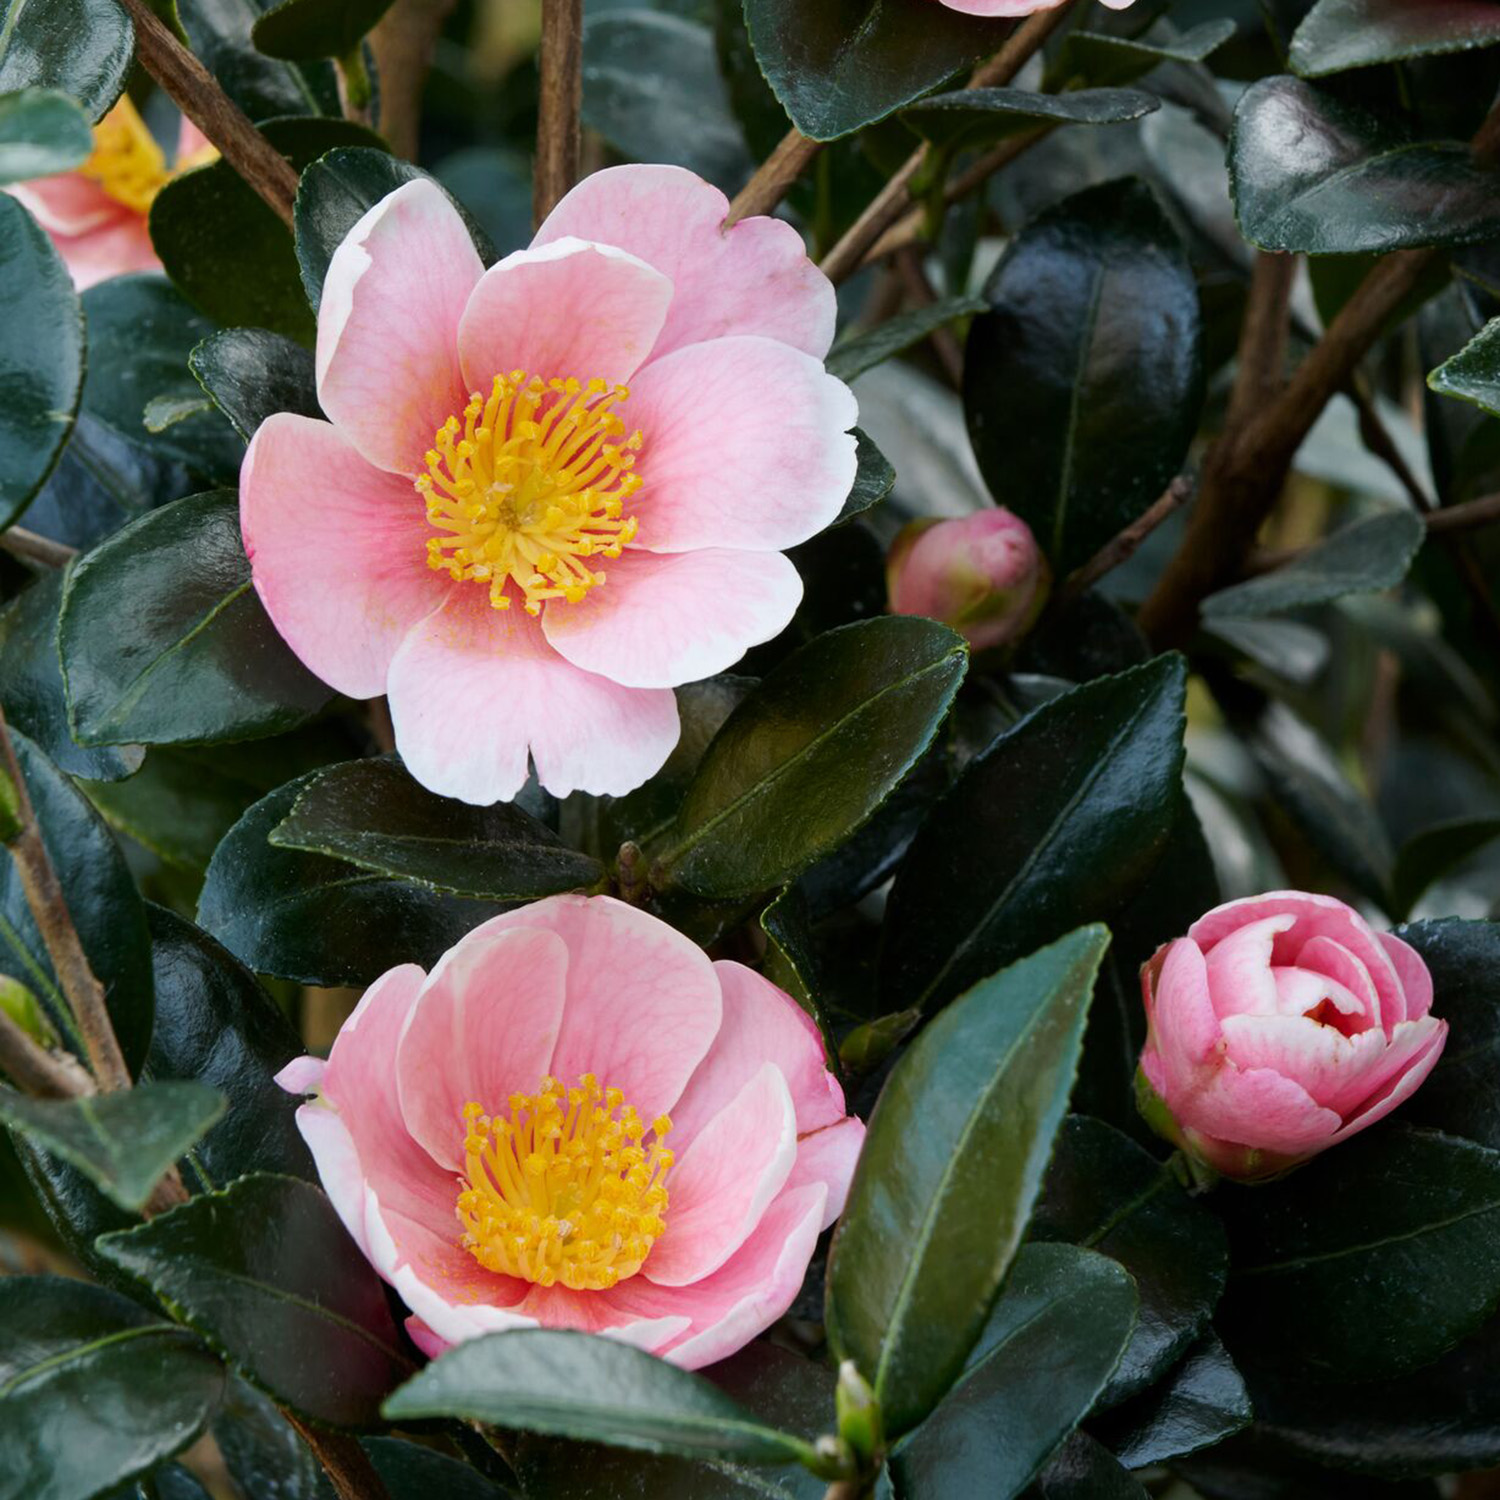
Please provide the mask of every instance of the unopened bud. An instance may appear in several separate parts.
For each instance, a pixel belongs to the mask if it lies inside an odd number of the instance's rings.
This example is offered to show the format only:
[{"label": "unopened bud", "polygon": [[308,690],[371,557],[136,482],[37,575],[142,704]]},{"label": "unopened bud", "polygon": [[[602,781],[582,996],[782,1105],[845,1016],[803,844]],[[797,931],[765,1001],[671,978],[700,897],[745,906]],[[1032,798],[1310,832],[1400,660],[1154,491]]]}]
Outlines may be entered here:
[{"label": "unopened bud", "polygon": [[900,532],[887,557],[887,578],[891,612],[925,616],[944,622],[965,636],[977,651],[1014,642],[1034,624],[1050,592],[1051,572],[1027,523],[1002,507],[960,518],[914,521]]},{"label": "unopened bud", "polygon": [[835,1403],[839,1436],[865,1465],[872,1463],[884,1444],[879,1404],[872,1389],[851,1360],[845,1360],[840,1365],[835,1394]]},{"label": "unopened bud", "polygon": [[37,998],[29,988],[11,976],[0,974],[0,1010],[40,1045],[50,1048],[57,1046],[59,1041],[56,1031]]}]

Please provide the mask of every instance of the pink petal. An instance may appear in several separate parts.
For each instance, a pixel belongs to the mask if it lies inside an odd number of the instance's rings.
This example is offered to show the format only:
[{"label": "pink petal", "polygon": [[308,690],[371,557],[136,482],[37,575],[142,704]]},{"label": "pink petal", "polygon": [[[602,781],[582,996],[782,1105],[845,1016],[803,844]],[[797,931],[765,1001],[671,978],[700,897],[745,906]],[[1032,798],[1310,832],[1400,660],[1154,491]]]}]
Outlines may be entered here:
[{"label": "pink petal", "polygon": [[1376,935],[1397,972],[1404,1001],[1404,1016],[1396,1019],[1417,1020],[1430,1014],[1434,993],[1432,975],[1420,954],[1403,940],[1390,932]]},{"label": "pink petal", "polygon": [[533,1286],[516,1310],[535,1319],[540,1326],[601,1334],[655,1353],[690,1328],[690,1318],[683,1312],[663,1308],[660,1315],[642,1316],[628,1297],[616,1297],[614,1292],[633,1285],[648,1285],[638,1276],[609,1291],[575,1291],[560,1285],[549,1287]]},{"label": "pink petal", "polygon": [[458,359],[458,330],[466,303],[482,273],[482,264],[459,214],[435,183],[423,178],[403,185],[369,210],[335,251],[325,278],[318,321],[316,370],[320,404],[328,416],[372,464],[396,474],[417,475],[438,429],[450,415],[461,414],[468,397]]},{"label": "pink petal", "polygon": [[[988,17],[1018,17],[1056,8],[1064,0],[940,0],[948,8],[966,14]],[[1103,0],[1106,5],[1117,9],[1129,4],[1132,0]]]},{"label": "pink petal", "polygon": [[855,442],[849,431],[858,417],[857,403],[846,386],[826,374],[818,360],[766,338],[730,337],[692,346],[648,363],[631,382],[630,420],[645,438],[636,469],[644,484],[633,504],[641,525],[636,544],[650,551],[677,552],[706,547],[782,551],[820,532],[835,519],[849,493],[856,471]]},{"label": "pink petal", "polygon": [[789,996],[756,972],[738,963],[725,960],[712,965],[723,996],[723,1020],[713,1044],[672,1109],[672,1147],[680,1154],[706,1124],[750,1081],[767,1061],[775,1063],[785,1079],[793,1101],[797,1131],[804,1136],[843,1119],[845,1112],[844,1094],[827,1067],[822,1037],[813,1021]]},{"label": "pink petal", "polygon": [[17,184],[5,189],[31,213],[41,227],[54,237],[75,238],[115,227],[132,220],[149,243],[144,217],[109,196],[97,182],[74,172]]},{"label": "pink petal", "polygon": [[1374,1028],[1351,1037],[1298,1013],[1274,1016],[1242,1015],[1225,1018],[1223,1025],[1230,1060],[1242,1070],[1269,1069],[1299,1084],[1319,1105],[1343,1115],[1371,1092],[1371,1075],[1387,1051],[1384,1033]]},{"label": "pink petal", "polygon": [[802,597],[803,583],[794,565],[779,553],[710,549],[660,555],[633,549],[604,564],[607,583],[576,604],[553,600],[544,611],[543,626],[549,643],[575,666],[633,688],[665,688],[708,678],[733,666],[750,647],[775,637],[790,621]]},{"label": "pink petal", "polygon": [[796,1159],[783,1190],[783,1195],[811,1183],[821,1184],[828,1190],[820,1230],[829,1227],[843,1212],[853,1175],[866,1135],[864,1123],[856,1117],[850,1116],[810,1134],[804,1134],[798,1139]]},{"label": "pink petal", "polygon": [[1177,1094],[1200,1087],[1205,1070],[1217,1066],[1223,1050],[1222,1033],[1210,997],[1207,967],[1203,956],[1191,939],[1180,939],[1169,945],[1156,982],[1151,1034],[1161,1064],[1163,1087],[1158,1090],[1174,1109]]},{"label": "pink petal", "polygon": [[[1331,1006],[1340,1018],[1366,1019],[1363,1007],[1355,994],[1325,974],[1300,966],[1294,967],[1273,966],[1270,970],[1276,990],[1278,1014],[1290,1017],[1304,1017],[1325,1003]],[[1370,1028],[1350,1026],[1351,1030],[1366,1030]]]},{"label": "pink petal", "polygon": [[261,424],[245,455],[240,480],[241,527],[257,591],[281,636],[309,669],[340,692],[361,699],[383,694],[395,650],[414,624],[438,608],[452,584],[426,568],[426,514],[410,483],[372,468],[329,423],[280,412]]},{"label": "pink petal", "polygon": [[547,929],[561,936],[568,949],[567,993],[560,1031],[548,1072],[569,1085],[586,1072],[593,1072],[604,1086],[617,1086],[646,1123],[673,1110],[690,1078],[708,1052],[721,1023],[723,1006],[714,969],[700,948],[660,920],[612,898],[565,895],[546,899],[492,919],[470,936],[518,927]]},{"label": "pink petal", "polygon": [[511,1093],[533,1094],[547,1074],[562,1016],[569,955],[564,942],[550,931],[520,927],[498,930],[481,926],[445,954],[423,986],[398,1046],[396,1072],[401,1111],[408,1129],[438,1165],[455,1174],[464,1170],[465,1104],[476,1101],[489,1113],[502,1112]]},{"label": "pink petal", "polygon": [[488,394],[493,376],[519,369],[544,378],[601,378],[612,385],[627,381],[647,358],[663,327],[672,298],[672,281],[644,262],[612,247],[565,238],[543,247],[516,252],[486,271],[472,292],[459,327],[459,356],[468,388]]},{"label": "pink petal", "polygon": [[344,1226],[367,1259],[371,1254],[366,1222],[366,1207],[370,1197],[363,1168],[348,1127],[337,1112],[321,1104],[305,1104],[296,1111],[295,1119],[299,1131],[313,1158],[322,1187]]},{"label": "pink petal", "polygon": [[185,115],[180,119],[176,151],[175,162],[180,164],[187,158],[202,152],[212,144],[197,126]]},{"label": "pink petal", "polygon": [[310,1056],[302,1056],[289,1061],[275,1076],[275,1082],[287,1092],[295,1094],[310,1094],[320,1089],[327,1063],[322,1059]]},{"label": "pink petal", "polygon": [[[1231,932],[1211,947],[1196,939],[1206,955],[1208,979],[1215,1012],[1221,1017],[1237,1013],[1276,1014],[1281,1003],[1271,968],[1275,937],[1293,925],[1293,919],[1286,916],[1274,916],[1261,921],[1251,922]],[[1189,936],[1197,931],[1196,923]]]},{"label": "pink petal", "polygon": [[434,792],[481,805],[514,798],[526,781],[528,751],[543,786],[560,798],[580,789],[598,795],[623,795],[658,771],[677,742],[679,727],[675,698],[669,690],[630,689],[572,666],[545,641],[540,624],[518,608],[493,610],[483,585],[456,585],[446,605],[410,631],[391,663],[387,686],[398,748],[411,775]]},{"label": "pink petal", "polygon": [[1336,980],[1360,1000],[1367,1026],[1382,1027],[1382,1019],[1379,995],[1367,968],[1345,947],[1329,938],[1319,936],[1302,946],[1298,959],[1298,967],[1324,973]]},{"label": "pink petal", "polygon": [[430,1359],[436,1359],[453,1346],[439,1337],[414,1314],[406,1319],[405,1326],[408,1336],[421,1352]]},{"label": "pink petal", "polygon": [[641,1272],[659,1286],[681,1287],[713,1273],[745,1242],[785,1183],[796,1158],[796,1117],[785,1079],[774,1063],[767,1063],[700,1132],[675,1163],[667,1180],[666,1230],[652,1250]]},{"label": "pink petal", "polygon": [[569,236],[620,247],[664,273],[674,283],[675,297],[655,354],[659,356],[687,344],[747,332],[775,339],[821,359],[831,346],[837,317],[833,286],[809,259],[800,236],[789,224],[769,218],[749,218],[724,231],[728,203],[723,194],[688,171],[668,165],[619,166],[592,174],[566,195],[541,227],[533,243],[539,247]]},{"label": "pink petal", "polygon": [[[1396,1028],[1399,1033],[1406,1024],[1419,1029],[1432,1025],[1424,1037],[1417,1038],[1415,1056],[1405,1058],[1405,1071],[1397,1072],[1384,1091],[1368,1100],[1344,1125],[1329,1144],[1346,1139],[1382,1119],[1413,1093],[1427,1077],[1441,1056],[1446,1040],[1448,1028],[1446,1021],[1426,1017],[1414,1022],[1406,1022]],[[1402,1048],[1403,1053],[1415,1043],[1405,1043]],[[1393,1037],[1392,1047],[1397,1046]]]},{"label": "pink petal", "polygon": [[1320,1106],[1301,1085],[1269,1069],[1241,1070],[1227,1063],[1185,1104],[1168,1099],[1179,1122],[1206,1135],[1283,1155],[1296,1156],[1319,1150],[1329,1142],[1342,1123],[1338,1113]]}]

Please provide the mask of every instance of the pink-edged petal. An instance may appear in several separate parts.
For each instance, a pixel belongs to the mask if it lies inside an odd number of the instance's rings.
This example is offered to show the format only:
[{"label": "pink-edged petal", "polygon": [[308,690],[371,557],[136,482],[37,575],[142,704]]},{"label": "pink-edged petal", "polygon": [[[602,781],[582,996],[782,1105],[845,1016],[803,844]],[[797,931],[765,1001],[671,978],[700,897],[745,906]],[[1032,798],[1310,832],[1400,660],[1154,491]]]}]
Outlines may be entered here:
[{"label": "pink-edged petal", "polygon": [[539,623],[519,608],[494,610],[482,585],[456,584],[444,607],[411,630],[395,654],[386,683],[398,747],[409,773],[432,791],[482,806],[514,797],[526,781],[528,751],[544,788],[561,798],[579,789],[597,795],[623,795],[660,770],[680,734],[675,697],[669,690],[631,689],[572,666],[547,643]]},{"label": "pink-edged petal", "polygon": [[1418,1020],[1429,1015],[1434,997],[1434,987],[1430,971],[1419,953],[1402,939],[1390,933],[1376,934],[1398,975],[1404,1002],[1404,1014],[1393,1019]]},{"label": "pink-edged petal", "polygon": [[830,282],[809,259],[800,235],[789,224],[765,217],[750,217],[725,231],[728,201],[717,189],[680,167],[632,164],[592,174],[569,192],[546,219],[533,243],[540,246],[568,237],[609,244],[630,252],[672,279],[676,295],[655,353],[730,334],[749,333],[775,339],[822,359],[832,344],[837,305]]},{"label": "pink-edged petal", "polygon": [[1298,1013],[1273,1016],[1245,1015],[1227,1017],[1222,1023],[1230,1060],[1241,1069],[1269,1069],[1299,1084],[1317,1103],[1342,1115],[1372,1091],[1371,1076],[1387,1050],[1384,1034],[1376,1029],[1350,1036]]},{"label": "pink-edged petal", "polygon": [[287,1092],[297,1094],[311,1094],[321,1086],[327,1063],[322,1059],[310,1056],[302,1056],[290,1060],[274,1077],[275,1082]]},{"label": "pink-edged petal", "polygon": [[[1064,0],[940,0],[950,9],[966,14],[985,17],[1021,17],[1056,8]],[[1104,0],[1112,8],[1122,8],[1132,0]]]},{"label": "pink-edged petal", "polygon": [[331,424],[293,414],[276,413],[259,426],[243,461],[240,484],[241,527],[256,589],[281,636],[309,669],[340,692],[361,699],[383,694],[392,657],[412,625],[438,608],[452,584],[426,567],[424,510],[410,483],[371,467]]},{"label": "pink-edged petal", "polygon": [[1228,1062],[1184,1104],[1168,1099],[1179,1121],[1192,1129],[1224,1141],[1252,1145],[1261,1150],[1287,1156],[1298,1156],[1320,1150],[1343,1124],[1338,1114],[1319,1105],[1300,1084],[1266,1068],[1241,1070]]},{"label": "pink-edged petal", "polygon": [[366,1224],[366,1206],[371,1197],[359,1156],[348,1128],[336,1111],[320,1104],[305,1104],[296,1111],[295,1119],[299,1131],[313,1158],[322,1187],[344,1226],[364,1255],[370,1257],[370,1244]]},{"label": "pink-edged petal", "polygon": [[1272,961],[1279,965],[1299,964],[1302,948],[1321,936],[1343,945],[1367,970],[1380,998],[1382,1023],[1387,1028],[1406,1018],[1395,968],[1371,928],[1353,908],[1335,898],[1299,891],[1280,891],[1236,900],[1217,907],[1198,920],[1188,933],[1206,949],[1239,927],[1272,917],[1292,917],[1296,921],[1276,938]]},{"label": "pink-edged petal", "polygon": [[798,1139],[796,1159],[783,1190],[783,1194],[813,1183],[824,1186],[828,1190],[820,1230],[829,1227],[843,1212],[852,1178],[864,1142],[866,1131],[863,1121],[851,1116]]},{"label": "pink-edged petal", "polygon": [[1318,936],[1303,945],[1298,958],[1298,967],[1317,971],[1334,979],[1359,1000],[1363,1015],[1363,1025],[1355,1029],[1382,1028],[1383,1020],[1379,995],[1367,968],[1343,945],[1327,937]]},{"label": "pink-edged petal", "polygon": [[1154,989],[1152,1036],[1161,1070],[1159,1090],[1173,1107],[1178,1094],[1199,1086],[1206,1071],[1218,1066],[1224,1048],[1221,1030],[1210,996],[1207,966],[1203,955],[1191,939],[1178,939],[1167,948]]},{"label": "pink-edged petal", "polygon": [[640,526],[635,545],[650,551],[676,552],[715,547],[754,551],[782,551],[820,532],[836,518],[852,486],[857,466],[851,429],[859,415],[856,400],[845,385],[825,373],[819,360],[766,338],[729,337],[689,347],[648,363],[632,380],[627,419],[644,434],[636,469],[643,486],[631,503]]},{"label": "pink-edged petal", "polygon": [[180,166],[185,160],[212,149],[212,144],[194,122],[184,115],[180,120],[174,161],[174,165]]},{"label": "pink-edged petal", "polygon": [[642,1316],[630,1295],[615,1296],[633,1286],[646,1284],[637,1276],[609,1291],[576,1291],[557,1284],[551,1287],[532,1286],[515,1310],[532,1318],[542,1327],[577,1330],[607,1336],[655,1354],[690,1327],[688,1314],[652,1304],[652,1313]]},{"label": "pink-edged petal", "polygon": [[1379,1092],[1364,1103],[1336,1134],[1331,1143],[1344,1140],[1382,1119],[1413,1094],[1434,1068],[1445,1046],[1448,1029],[1446,1022],[1428,1016],[1418,1021],[1402,1024],[1426,1030],[1415,1053],[1405,1061],[1405,1070],[1396,1072]]},{"label": "pink-edged petal", "polygon": [[324,282],[317,329],[316,372],[321,408],[371,463],[390,472],[412,476],[421,471],[437,430],[452,415],[461,413],[468,397],[458,358],[458,331],[465,306],[484,269],[461,217],[441,189],[427,178],[405,184],[379,202],[361,218],[333,254]]},{"label": "pink-edged petal", "polygon": [[618,1087],[647,1124],[673,1109],[719,1031],[723,1010],[719,983],[703,950],[663,922],[614,898],[565,895],[546,899],[492,919],[470,936],[522,926],[552,930],[567,944],[569,962],[563,1019],[549,1072],[571,1086],[584,1072],[594,1072],[602,1085]]},{"label": "pink-edged petal", "polygon": [[476,930],[447,952],[434,969],[417,998],[397,1049],[396,1074],[401,1112],[410,1133],[440,1166],[455,1174],[464,1170],[465,1104],[477,1101],[487,1113],[502,1112],[511,1093],[533,1093],[547,1074],[562,1017],[569,957],[565,944],[554,932],[517,926],[506,930]]},{"label": "pink-edged petal", "polygon": [[15,184],[3,190],[15,197],[50,235],[75,238],[132,221],[145,233],[145,217],[110,197],[98,183],[75,172]]},{"label": "pink-edged petal", "polygon": [[667,1228],[648,1256],[642,1273],[658,1285],[675,1287],[698,1281],[718,1269],[744,1243],[786,1181],[797,1156],[796,1114],[785,1079],[775,1064],[767,1062],[727,1105],[706,1124],[676,1162],[668,1178]]},{"label": "pink-edged petal", "polygon": [[411,1315],[405,1320],[405,1326],[408,1336],[421,1352],[430,1359],[435,1359],[453,1347],[447,1341],[439,1337],[417,1316]]},{"label": "pink-edged petal", "polygon": [[547,607],[542,620],[548,641],[575,666],[634,688],[664,688],[701,680],[732,667],[750,647],[776,637],[790,621],[803,595],[803,582],[794,565],[780,553],[712,549],[660,555],[633,549],[603,564],[607,582],[576,605],[554,602]]},{"label": "pink-edged petal", "polygon": [[[1208,979],[1214,1010],[1221,1017],[1236,1013],[1273,1014],[1279,1010],[1279,997],[1271,966],[1276,936],[1293,926],[1292,917],[1280,915],[1248,923],[1229,933],[1211,947],[1194,937],[1206,955]],[[1190,928],[1190,937],[1197,931]]]},{"label": "pink-edged petal", "polygon": [[776,1063],[786,1081],[794,1106],[798,1134],[805,1136],[845,1117],[844,1093],[828,1069],[823,1041],[815,1023],[788,995],[753,970],[733,961],[721,960],[712,965],[723,996],[723,1019],[713,1044],[672,1109],[672,1147],[679,1155],[701,1130],[744,1087],[766,1062]]},{"label": "pink-edged petal", "polygon": [[[1273,966],[1270,971],[1276,988],[1277,1014],[1290,1017],[1303,1017],[1325,1004],[1330,1005],[1341,1021],[1355,1022],[1367,1019],[1360,999],[1344,986],[1321,972],[1299,966],[1293,967]],[[1368,1026],[1358,1028],[1351,1024],[1350,1029],[1369,1030]]]},{"label": "pink-edged petal", "polygon": [[612,385],[627,381],[647,358],[663,327],[672,298],[672,281],[644,262],[616,248],[566,238],[539,248],[517,251],[486,271],[472,292],[459,327],[459,357],[468,388],[488,393],[493,377],[519,369],[542,378],[600,378]]}]

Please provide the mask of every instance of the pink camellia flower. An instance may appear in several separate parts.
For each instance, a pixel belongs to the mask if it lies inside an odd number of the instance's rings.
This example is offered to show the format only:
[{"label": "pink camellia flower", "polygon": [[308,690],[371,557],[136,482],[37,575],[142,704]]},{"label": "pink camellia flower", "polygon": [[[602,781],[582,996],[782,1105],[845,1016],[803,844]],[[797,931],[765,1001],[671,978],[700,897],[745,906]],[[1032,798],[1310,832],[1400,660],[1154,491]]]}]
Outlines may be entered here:
[{"label": "pink camellia flower", "polygon": [[679,737],[673,687],[720,672],[787,624],[802,594],[800,576],[781,552],[828,526],[855,479],[854,397],[822,368],[836,320],[834,292],[787,223],[755,217],[725,229],[726,198],[688,171],[628,165],[589,176],[550,215],[530,246],[484,271],[458,212],[431,181],[408,182],[365,214],[331,258],[318,320],[316,373],[326,423],[287,413],[271,416],[254,436],[241,474],[241,526],[257,590],[278,630],[314,673],[353,698],[388,694],[398,750],[411,773],[433,791],[482,805],[514,796],[526,780],[528,754],[549,791],[624,794],[658,770]]},{"label": "pink camellia flower", "polygon": [[54,242],[79,291],[111,276],[161,268],[147,229],[149,212],[156,195],[174,176],[215,159],[218,153],[190,121],[182,118],[175,161],[170,165],[128,97],[122,97],[94,129],[94,151],[77,171],[15,185],[9,189],[32,214]]},{"label": "pink camellia flower", "polygon": [[1222,904],[1197,921],[1186,936],[1165,946],[1141,970],[1149,1033],[1139,1066],[1155,1097],[1145,1101],[1145,1115],[1158,1130],[1222,1174],[1244,1180],[1273,1176],[1377,1122],[1415,1091],[1439,1059],[1448,1025],[1430,1014],[1434,988],[1425,963],[1410,946],[1390,933],[1375,933],[1353,909],[1333,898],[1299,892],[1277,892]]},{"label": "pink camellia flower", "polygon": [[[947,7],[964,13],[989,17],[1019,17],[1054,9],[1066,0],[939,0]],[[1102,0],[1108,9],[1126,9],[1134,0]]]},{"label": "pink camellia flower", "polygon": [[818,1029],[786,994],[748,968],[708,957],[661,920],[607,897],[558,896],[489,920],[448,951],[429,975],[413,964],[390,970],[369,989],[335,1041],[328,1063],[302,1057],[278,1076],[288,1091],[316,1093],[296,1114],[331,1200],[364,1254],[409,1306],[413,1337],[428,1353],[488,1331],[540,1326],[605,1333],[692,1369],[730,1355],[786,1312],[800,1287],[818,1236],[841,1212],[864,1132],[827,1069]]},{"label": "pink camellia flower", "polygon": [[1050,590],[1050,570],[1027,523],[1002,507],[954,519],[914,521],[900,532],[887,556],[887,578],[892,613],[921,615],[940,620],[962,633],[977,651],[1014,641],[1034,624]]}]

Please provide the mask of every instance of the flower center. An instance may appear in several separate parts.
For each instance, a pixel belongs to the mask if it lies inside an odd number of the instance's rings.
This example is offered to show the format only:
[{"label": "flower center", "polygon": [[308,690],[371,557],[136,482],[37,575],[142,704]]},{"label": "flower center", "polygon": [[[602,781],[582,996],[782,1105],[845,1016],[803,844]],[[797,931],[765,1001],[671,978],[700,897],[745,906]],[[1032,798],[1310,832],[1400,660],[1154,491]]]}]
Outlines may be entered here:
[{"label": "flower center", "polygon": [[536,616],[549,599],[576,603],[607,577],[586,561],[596,556],[615,558],[637,533],[637,520],[623,515],[624,505],[643,483],[632,470],[643,435],[637,430],[622,442],[627,428],[614,408],[628,398],[628,389],[599,380],[543,379],[519,370],[495,376],[489,398],[474,392],[462,415],[447,419],[424,458],[428,469],[414,481],[436,534],[427,543],[429,568],[488,584],[491,606],[509,609],[508,582],[517,585],[528,613]]},{"label": "flower center", "polygon": [[674,1155],[661,1144],[672,1123],[665,1115],[653,1122],[653,1144],[644,1147],[645,1125],[617,1088],[602,1087],[594,1075],[585,1073],[575,1087],[565,1089],[555,1078],[545,1078],[537,1094],[509,1096],[509,1118],[491,1117],[474,1101],[464,1106],[466,1186],[459,1193],[456,1212],[464,1231],[462,1245],[487,1269],[549,1287],[558,1282],[574,1290],[604,1290],[635,1274],[664,1230],[668,1196],[665,1183]]},{"label": "flower center", "polygon": [[81,175],[99,184],[108,196],[143,216],[148,213],[156,196],[171,179],[189,169],[217,158],[218,152],[211,146],[180,160],[173,169],[168,167],[163,153],[128,97],[122,97],[93,130],[94,150],[79,170]]}]

